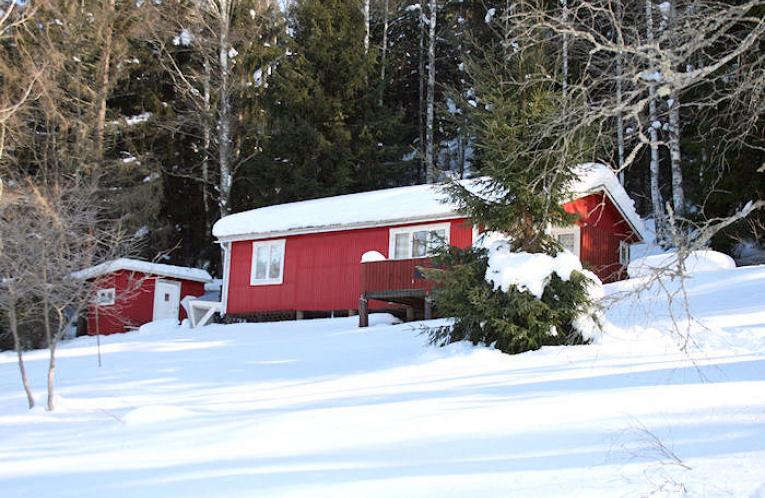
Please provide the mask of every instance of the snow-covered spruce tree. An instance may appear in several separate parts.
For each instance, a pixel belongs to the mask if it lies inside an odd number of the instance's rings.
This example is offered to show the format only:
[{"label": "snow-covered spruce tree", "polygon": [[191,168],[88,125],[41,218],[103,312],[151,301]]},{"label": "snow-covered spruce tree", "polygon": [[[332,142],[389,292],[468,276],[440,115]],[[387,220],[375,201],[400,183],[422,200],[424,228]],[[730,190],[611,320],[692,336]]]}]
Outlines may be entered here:
[{"label": "snow-covered spruce tree", "polygon": [[[488,231],[502,234],[506,242],[491,245],[488,249],[475,248],[464,251],[449,249],[435,256],[435,269],[426,271],[437,284],[434,294],[436,307],[442,315],[455,317],[455,324],[431,330],[431,340],[438,345],[467,339],[475,343],[492,344],[505,353],[516,353],[550,345],[585,342],[585,337],[575,323],[591,314],[592,304],[588,287],[595,283],[572,254],[560,254],[561,248],[549,233],[549,226],[570,224],[573,220],[561,207],[575,173],[572,167],[588,153],[586,128],[568,144],[565,155],[551,155],[546,148],[556,137],[546,137],[535,128],[536,123],[559,111],[561,84],[545,76],[545,46],[538,45],[528,49],[514,49],[498,42],[494,47],[484,47],[480,64],[467,60],[467,71],[474,86],[477,105],[468,107],[468,125],[476,146],[476,161],[482,177],[467,184],[454,182],[446,187],[448,193],[474,224]],[[567,260],[572,271],[551,271],[540,280],[541,288],[535,291],[522,285],[506,285],[495,280],[489,251],[520,254],[510,265],[551,265]]]},{"label": "snow-covered spruce tree", "polygon": [[437,282],[435,301],[439,313],[456,318],[453,324],[429,329],[430,340],[437,345],[466,340],[476,344],[493,345],[496,349],[509,354],[513,354],[536,349],[548,345],[579,344],[587,342],[590,333],[597,324],[597,316],[594,312],[589,288],[593,283],[585,272],[572,271],[568,280],[564,280],[555,273],[551,274],[540,297],[527,290],[512,286],[506,289],[486,280],[486,274],[490,270],[487,250],[483,248],[472,248],[465,250],[452,248],[437,255],[434,263],[445,270],[425,270]]}]

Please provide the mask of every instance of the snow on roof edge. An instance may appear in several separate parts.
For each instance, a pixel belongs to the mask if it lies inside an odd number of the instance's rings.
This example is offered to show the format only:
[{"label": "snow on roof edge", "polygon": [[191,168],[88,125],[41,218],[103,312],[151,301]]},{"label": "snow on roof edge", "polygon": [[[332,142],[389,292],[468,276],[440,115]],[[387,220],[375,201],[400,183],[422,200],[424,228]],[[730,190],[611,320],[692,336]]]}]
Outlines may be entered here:
[{"label": "snow on roof edge", "polygon": [[[455,206],[446,198],[439,185],[427,184],[391,188],[367,192],[328,197],[262,207],[229,215],[218,220],[213,227],[213,236],[222,240],[245,238],[249,240],[292,235],[362,228],[388,224],[403,224],[408,222],[429,221],[459,216]],[[618,209],[641,239],[649,240],[641,218],[635,210],[634,203],[619,182],[612,169],[602,163],[586,163],[575,167],[580,170],[579,178],[571,185],[572,194],[581,196],[601,190],[608,193]],[[480,181],[479,177],[466,181]]]},{"label": "snow on roof edge", "polygon": [[189,280],[203,282],[208,282],[212,281],[212,277],[207,271],[200,269],[165,264],[153,263],[145,261],[127,258],[120,258],[72,273],[72,277],[86,279],[91,279],[121,270],[130,271],[175,278],[183,280]]},{"label": "snow on roof edge", "polygon": [[571,185],[572,194],[584,195],[604,189],[610,196],[617,208],[640,238],[647,243],[651,238],[645,227],[643,220],[636,211],[634,200],[629,196],[612,169],[603,163],[585,163],[575,166],[580,171],[579,178]]}]

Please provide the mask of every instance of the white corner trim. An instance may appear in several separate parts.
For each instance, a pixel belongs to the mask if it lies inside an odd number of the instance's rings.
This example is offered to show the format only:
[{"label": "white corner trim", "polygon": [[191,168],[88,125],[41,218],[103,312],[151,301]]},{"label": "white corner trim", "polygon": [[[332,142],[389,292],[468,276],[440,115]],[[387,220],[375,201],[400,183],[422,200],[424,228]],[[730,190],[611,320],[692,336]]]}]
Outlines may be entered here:
[{"label": "white corner trim", "polygon": [[227,311],[227,307],[230,279],[231,252],[232,246],[231,242],[222,242],[221,245],[224,255],[223,268],[223,280],[221,290],[221,295],[222,309],[221,313],[225,315]]}]

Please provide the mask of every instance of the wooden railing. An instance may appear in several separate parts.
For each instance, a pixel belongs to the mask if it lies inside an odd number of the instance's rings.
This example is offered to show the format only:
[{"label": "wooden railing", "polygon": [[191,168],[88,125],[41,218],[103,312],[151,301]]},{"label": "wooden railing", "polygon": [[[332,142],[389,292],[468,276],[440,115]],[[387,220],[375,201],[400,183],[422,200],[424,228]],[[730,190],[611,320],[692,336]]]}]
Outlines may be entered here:
[{"label": "wooden railing", "polygon": [[388,260],[362,263],[361,274],[361,290],[363,294],[379,294],[394,293],[404,291],[420,291],[429,292],[432,287],[432,282],[426,279],[418,267],[429,267],[430,263],[429,258],[415,258],[411,259]]}]

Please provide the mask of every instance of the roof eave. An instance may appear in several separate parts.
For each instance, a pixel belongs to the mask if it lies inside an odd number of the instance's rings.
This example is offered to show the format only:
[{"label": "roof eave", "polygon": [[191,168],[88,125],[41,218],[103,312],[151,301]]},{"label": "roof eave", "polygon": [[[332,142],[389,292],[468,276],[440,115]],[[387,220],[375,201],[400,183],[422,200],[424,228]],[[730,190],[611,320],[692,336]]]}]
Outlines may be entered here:
[{"label": "roof eave", "polygon": [[304,235],[311,234],[363,229],[405,225],[415,223],[424,223],[443,220],[452,220],[467,217],[453,211],[441,215],[433,216],[410,217],[395,219],[342,224],[327,225],[318,227],[306,227],[287,230],[264,232],[253,232],[223,236],[216,236],[218,242],[231,242],[253,240],[259,240],[279,238],[289,236]]},{"label": "roof eave", "polygon": [[646,242],[645,237],[641,230],[636,227],[622,207],[616,200],[605,184],[601,184],[585,191],[580,192],[573,198],[565,202],[572,202],[577,199],[593,194],[599,193],[601,192],[606,194],[611,202],[616,208],[621,216],[627,223],[634,234],[639,238],[639,242]]}]

